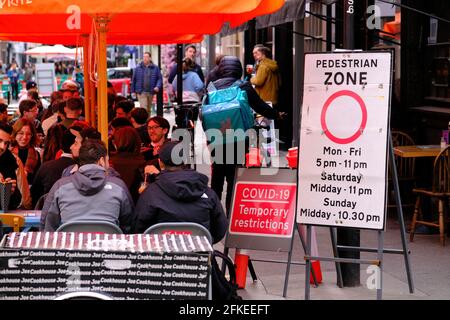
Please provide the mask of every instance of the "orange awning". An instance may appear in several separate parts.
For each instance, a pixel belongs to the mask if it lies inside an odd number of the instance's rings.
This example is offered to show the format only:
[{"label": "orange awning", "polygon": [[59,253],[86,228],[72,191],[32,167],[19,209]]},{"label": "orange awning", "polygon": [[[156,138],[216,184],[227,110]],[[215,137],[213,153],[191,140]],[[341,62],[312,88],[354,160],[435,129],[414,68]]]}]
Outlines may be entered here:
[{"label": "orange awning", "polygon": [[[179,35],[184,34],[213,34],[219,32],[223,25],[224,21],[224,16],[211,14],[192,14],[188,15],[172,14],[144,14],[130,13],[128,14],[118,14],[113,16],[108,26],[108,36],[114,36],[115,34],[144,35],[147,37],[155,37],[167,34]],[[69,29],[67,25],[69,14],[58,14],[50,15],[40,14],[32,16],[32,23],[30,23],[30,15],[0,15],[0,34],[9,34],[12,36],[18,34],[27,34],[32,36],[58,34],[64,34],[70,37],[75,37],[78,35],[91,33],[92,27],[92,17],[88,15],[80,15],[79,24],[78,28]]]},{"label": "orange awning", "polygon": [[187,1],[173,0],[110,0],[106,1],[102,0],[73,0],[69,1],[61,0],[34,0],[32,1],[7,1],[3,4],[2,13],[9,14],[42,14],[43,12],[47,14],[54,14],[65,13],[69,10],[73,10],[76,6],[81,12],[86,14],[109,13],[159,13],[163,14],[168,13],[178,13],[182,14],[203,13],[238,14],[250,11],[261,5],[266,6],[278,0],[247,0],[243,1],[229,0],[191,0]]},{"label": "orange awning", "polygon": [[[215,3],[221,3],[221,6],[211,7],[209,3],[205,6],[204,0],[187,1],[173,0],[160,4],[164,11],[159,11],[157,6],[145,10],[153,1],[140,1],[140,7],[144,9],[139,12],[131,11],[119,12],[114,0],[106,2],[111,6],[111,11],[103,11],[110,16],[111,20],[108,24],[108,37],[120,36],[116,42],[108,40],[108,43],[121,44],[121,35],[128,34],[135,40],[133,44],[144,43],[136,39],[145,39],[157,38],[162,34],[166,35],[205,34],[216,34],[221,30],[225,22],[229,22],[233,27],[259,15],[271,13],[282,7],[284,0],[236,1],[221,0],[211,1]],[[71,41],[75,41],[77,35],[87,34],[91,33],[93,15],[89,9],[84,10],[78,4],[86,2],[81,0],[68,2],[59,0],[58,3],[66,3],[64,10],[57,12],[56,9],[62,5],[52,6],[52,10],[47,11],[42,9],[54,1],[45,1],[43,6],[40,0],[35,0],[30,4],[25,4],[14,7],[4,6],[0,13],[0,35],[2,39],[15,40],[14,36],[18,36],[17,41],[27,41],[22,35],[28,35],[33,39],[38,36],[47,37],[54,35],[59,39],[45,43],[59,43],[70,44],[70,40],[62,41],[59,34],[64,34],[69,37],[73,37]],[[188,2],[191,9],[185,12],[181,9]],[[168,11],[167,5],[177,3],[172,11]],[[238,2],[242,11],[238,13],[233,13],[239,6],[234,2]],[[81,11],[74,10],[71,5],[78,5]],[[36,4],[41,9],[35,12]],[[128,4],[129,0],[123,2]],[[152,41],[148,44],[156,42]]]},{"label": "orange awning", "polygon": [[[122,33],[120,34],[111,35],[107,37],[107,44],[124,45],[153,45],[177,43],[183,44],[194,43],[200,43],[203,39],[203,34],[179,34],[175,35],[171,34],[150,35],[144,34],[135,34],[131,35]],[[69,35],[62,33],[49,34],[45,35],[15,34],[4,34],[0,33],[0,39],[10,41],[32,42],[37,43],[52,44],[75,45],[81,45],[82,41],[80,35]]]}]

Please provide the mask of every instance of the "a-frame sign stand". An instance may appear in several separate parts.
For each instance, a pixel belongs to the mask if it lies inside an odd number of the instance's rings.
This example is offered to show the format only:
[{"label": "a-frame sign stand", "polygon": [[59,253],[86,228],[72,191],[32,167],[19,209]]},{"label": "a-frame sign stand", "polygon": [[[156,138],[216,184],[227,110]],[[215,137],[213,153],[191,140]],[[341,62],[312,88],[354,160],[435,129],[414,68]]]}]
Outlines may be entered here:
[{"label": "a-frame sign stand", "polygon": [[[305,281],[305,299],[310,300],[310,292],[309,273],[311,269],[311,260],[326,261],[333,261],[337,263],[349,263],[368,264],[375,265],[379,267],[376,281],[377,297],[378,301],[382,299],[382,295],[383,283],[382,279],[383,261],[383,253],[394,254],[403,254],[410,293],[414,294],[414,286],[409,257],[409,251],[406,239],[406,233],[399,187],[391,134],[389,133],[388,145],[390,170],[393,184],[400,228],[400,232],[402,243],[402,249],[398,249],[384,248],[384,230],[378,230],[378,247],[374,248],[339,246],[333,246],[334,257],[319,257],[311,256],[311,225],[307,225],[306,253],[305,258],[306,262]],[[377,259],[373,260],[355,259],[339,258],[337,254],[337,249],[346,250],[352,250],[377,253]],[[335,245],[336,228],[330,227],[331,232],[332,242]],[[338,283],[342,283],[338,271]]]}]

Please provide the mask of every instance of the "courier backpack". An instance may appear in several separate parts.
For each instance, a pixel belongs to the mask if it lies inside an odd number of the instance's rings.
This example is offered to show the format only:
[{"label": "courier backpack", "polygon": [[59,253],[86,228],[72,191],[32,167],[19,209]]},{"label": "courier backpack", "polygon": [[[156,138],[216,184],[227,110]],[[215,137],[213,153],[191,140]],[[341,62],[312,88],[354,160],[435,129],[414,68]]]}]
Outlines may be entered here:
[{"label": "courier backpack", "polygon": [[246,91],[240,88],[241,81],[239,80],[229,87],[224,89],[217,90],[212,83],[208,87],[208,93],[203,100],[202,109],[202,123],[206,136],[208,142],[215,144],[224,144],[237,142],[241,142],[245,140],[245,132],[254,126],[254,117],[252,109],[250,107]]}]

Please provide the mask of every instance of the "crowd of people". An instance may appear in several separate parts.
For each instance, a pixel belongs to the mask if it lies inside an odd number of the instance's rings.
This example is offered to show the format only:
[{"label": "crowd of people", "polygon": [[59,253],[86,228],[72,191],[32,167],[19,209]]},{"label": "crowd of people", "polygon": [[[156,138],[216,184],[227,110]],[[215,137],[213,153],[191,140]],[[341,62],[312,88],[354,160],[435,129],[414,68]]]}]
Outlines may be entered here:
[{"label": "crowd of people", "polygon": [[[220,241],[225,234],[228,223],[221,201],[225,178],[228,185],[226,207],[229,211],[235,166],[243,163],[243,159],[237,159],[232,163],[213,163],[210,189],[207,177],[184,164],[173,161],[172,154],[179,142],[169,138],[170,124],[164,117],[152,116],[148,109],[149,97],[157,91],[161,84],[159,69],[153,67],[150,53],[145,53],[143,62],[134,73],[132,89],[139,95],[140,107],[135,107],[135,102],[115,94],[112,86],[108,86],[108,106],[109,128],[108,147],[102,142],[100,133],[83,120],[84,105],[77,83],[67,80],[60,89],[51,95],[50,105],[44,109],[35,84],[30,81],[27,96],[19,102],[20,116],[8,122],[7,106],[0,103],[0,182],[12,184],[10,209],[42,209],[40,230],[54,231],[63,223],[78,220],[100,220],[115,223],[126,233],[141,233],[157,222],[196,222],[206,227],[211,233],[215,242]],[[268,84],[264,77],[272,80],[277,77],[257,73],[273,71],[273,60],[266,61],[267,53],[258,57],[259,65],[252,80],[255,88],[247,81],[239,82],[239,87],[247,93],[250,106],[255,112],[271,119],[282,118],[283,114],[268,105],[261,96],[261,92],[274,89],[280,83]],[[183,63],[183,95],[191,101],[199,101],[207,89],[201,69],[195,62],[195,46],[187,46]],[[217,90],[230,87],[243,77],[243,68],[238,58],[233,56],[218,56],[216,67],[206,78]],[[176,84],[176,74],[169,80]]]}]

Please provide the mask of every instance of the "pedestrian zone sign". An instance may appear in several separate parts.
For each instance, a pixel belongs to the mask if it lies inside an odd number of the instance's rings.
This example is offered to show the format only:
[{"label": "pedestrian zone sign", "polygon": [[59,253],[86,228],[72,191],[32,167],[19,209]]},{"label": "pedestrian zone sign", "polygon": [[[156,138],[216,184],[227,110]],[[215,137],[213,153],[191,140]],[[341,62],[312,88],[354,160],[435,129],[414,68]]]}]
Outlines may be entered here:
[{"label": "pedestrian zone sign", "polygon": [[387,145],[390,110],[392,57],[390,52],[341,52],[324,54],[305,54],[305,65],[304,96],[301,117],[299,159],[297,223],[305,224],[380,230],[384,228],[387,178]]}]

